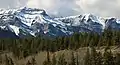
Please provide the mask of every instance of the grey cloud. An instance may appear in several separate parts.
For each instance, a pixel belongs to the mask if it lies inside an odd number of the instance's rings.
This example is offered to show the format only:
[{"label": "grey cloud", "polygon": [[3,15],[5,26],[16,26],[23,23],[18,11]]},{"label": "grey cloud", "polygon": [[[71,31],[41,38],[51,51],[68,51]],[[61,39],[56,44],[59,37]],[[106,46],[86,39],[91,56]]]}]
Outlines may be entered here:
[{"label": "grey cloud", "polygon": [[[80,6],[75,3],[75,0],[58,0],[56,4],[54,5],[57,7],[53,8],[52,12],[53,11],[56,11],[58,14],[55,15],[62,16],[68,16],[77,15],[81,13],[82,13],[82,11],[80,7],[78,7]],[[74,9],[76,9],[80,10],[78,11]],[[51,12],[51,14],[52,14],[52,13]]]},{"label": "grey cloud", "polygon": [[15,3],[16,0],[2,0],[0,3],[0,8],[4,8],[13,7],[15,6],[12,4],[16,4]]},{"label": "grey cloud", "polygon": [[[52,15],[61,16],[65,16],[78,15],[84,13],[82,12],[86,13],[90,13],[100,16],[104,17],[108,17],[112,16],[119,17],[120,19],[120,13],[119,15],[120,11],[120,1],[118,0],[50,0],[50,1],[54,3],[51,3],[55,5],[48,8],[45,8],[40,5],[42,0],[33,0],[33,2],[36,1],[36,2],[38,1],[39,3],[31,3],[34,4],[38,4],[38,7],[41,8],[45,9],[48,13],[48,14]],[[2,0],[0,3],[0,8],[8,8],[8,6],[11,8],[15,8],[19,6],[20,7],[26,6],[29,1],[32,1],[30,0]],[[76,5],[76,1],[80,1],[80,3],[78,3]],[[49,3],[48,0],[46,0],[46,2],[47,3]],[[81,3],[83,1],[84,1],[82,4]],[[93,3],[90,3],[91,2]]]},{"label": "grey cloud", "polygon": [[86,2],[85,4],[84,2],[85,6],[80,6],[84,8],[82,9],[86,8],[85,11],[89,13],[92,13],[100,15],[98,16],[109,17],[113,17],[111,16],[115,17],[113,16],[118,17],[120,17],[120,13],[119,15],[120,11],[120,1],[118,0],[97,0],[93,3],[92,4],[88,4],[87,5],[87,0],[86,1]]},{"label": "grey cloud", "polygon": [[[49,10],[48,8],[40,7],[42,6],[40,5],[41,3],[42,0],[33,0],[33,2],[36,1],[40,2],[40,3],[35,3],[33,4],[38,4],[39,6],[40,4],[39,8],[43,8],[49,13],[47,14],[58,16],[68,16],[80,14],[82,11],[79,6],[80,5],[76,5],[75,1],[77,0],[49,0],[53,2],[54,6],[55,7],[49,7]],[[2,0],[0,3],[0,8],[9,8],[7,7],[12,8],[21,7],[26,6],[29,1],[32,1],[30,0]],[[46,1],[46,3],[48,3],[47,0]]]},{"label": "grey cloud", "polygon": [[[40,2],[40,3],[34,3],[35,5],[38,4],[39,6],[39,8],[43,8],[49,13],[47,14],[58,16],[68,16],[80,14],[82,11],[79,7],[79,5],[76,5],[75,1],[77,0],[49,0],[53,2],[54,6],[55,7],[49,7],[49,9],[47,8],[41,7],[41,2],[43,0],[33,0],[32,2],[36,1],[37,2],[37,1]],[[9,8],[7,7],[12,8],[21,7],[26,6],[29,1],[32,1],[30,0],[2,0],[0,3],[0,8]],[[74,10],[76,9],[79,9],[79,11]],[[46,1],[46,3],[48,3],[47,0]]]},{"label": "grey cloud", "polygon": [[19,7],[25,5],[27,1],[28,0],[2,0],[0,3],[0,8],[9,8],[7,7],[12,8],[16,8],[18,5]]}]

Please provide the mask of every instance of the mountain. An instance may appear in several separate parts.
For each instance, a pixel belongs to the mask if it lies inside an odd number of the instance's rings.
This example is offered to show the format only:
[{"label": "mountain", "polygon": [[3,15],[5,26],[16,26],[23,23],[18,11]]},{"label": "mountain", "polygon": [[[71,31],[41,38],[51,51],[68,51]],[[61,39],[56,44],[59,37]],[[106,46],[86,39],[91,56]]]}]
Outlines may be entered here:
[{"label": "mountain", "polygon": [[67,36],[72,34],[76,32],[93,32],[100,33],[104,31],[104,29],[112,28],[113,29],[120,30],[120,20],[115,18],[111,18],[107,19],[101,17],[95,16],[91,14],[85,14],[74,16],[59,18],[54,18],[49,16],[45,11],[46,10],[41,9],[31,8],[23,7],[25,8],[15,9],[9,9],[5,10],[1,9],[0,12],[0,37],[19,37],[36,36],[40,35],[51,36]]}]

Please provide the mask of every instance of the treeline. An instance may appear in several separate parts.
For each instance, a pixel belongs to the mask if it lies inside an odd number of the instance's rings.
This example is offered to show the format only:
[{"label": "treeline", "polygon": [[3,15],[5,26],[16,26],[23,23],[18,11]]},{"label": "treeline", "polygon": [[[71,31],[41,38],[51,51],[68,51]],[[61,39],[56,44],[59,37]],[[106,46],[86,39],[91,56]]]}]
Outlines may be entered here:
[{"label": "treeline", "polygon": [[0,39],[0,51],[3,52],[12,52],[16,57],[20,59],[20,58],[24,58],[30,55],[35,54],[41,51],[48,51],[53,52],[61,50],[68,49],[75,50],[81,47],[86,47],[90,46],[90,47],[94,46],[98,47],[105,46],[115,46],[115,45],[119,46],[120,38],[120,31],[106,30],[104,32],[100,34],[94,33],[76,33],[70,36],[61,37],[51,38],[45,38],[41,36],[37,37],[26,38],[14,39],[11,38],[10,40],[10,38],[6,39]]},{"label": "treeline", "polygon": [[[100,52],[102,51],[95,50],[97,49],[94,47],[89,47],[85,50],[87,50],[83,58],[80,59],[79,56],[80,55],[79,52],[77,52],[73,51],[69,53],[71,55],[69,59],[70,60],[66,59],[66,55],[63,53],[59,55],[61,56],[57,56],[56,53],[52,53],[51,55],[51,52],[47,51],[46,56],[46,58],[42,64],[43,65],[120,65],[120,55],[119,51],[118,53],[113,53],[111,49],[108,47],[105,48],[104,51]],[[5,60],[5,65],[16,65],[16,64],[13,60],[13,59],[6,55],[5,54],[5,58],[4,62]],[[38,64],[35,58],[36,57],[32,57],[28,60],[27,61],[24,65],[41,65],[39,64]],[[81,60],[82,59],[84,60]]]},{"label": "treeline", "polygon": [[82,61],[82,64],[79,58],[77,57],[79,57],[78,54],[79,53],[75,53],[73,52],[75,51],[71,52],[71,56],[69,61],[67,60],[66,59],[64,53],[62,54],[58,57],[54,56],[56,55],[54,53],[51,60],[50,57],[49,52],[47,52],[46,56],[47,54],[47,58],[46,59],[43,63],[43,65],[120,65],[120,53],[113,54],[112,50],[110,48],[106,47],[103,52],[98,51],[93,47],[89,48],[88,48],[84,57]]}]

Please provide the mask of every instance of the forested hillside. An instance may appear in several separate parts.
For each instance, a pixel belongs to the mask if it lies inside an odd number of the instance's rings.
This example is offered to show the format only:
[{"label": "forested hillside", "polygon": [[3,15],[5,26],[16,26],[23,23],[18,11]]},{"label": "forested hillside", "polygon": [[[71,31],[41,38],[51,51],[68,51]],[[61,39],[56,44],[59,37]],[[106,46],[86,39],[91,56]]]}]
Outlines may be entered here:
[{"label": "forested hillside", "polygon": [[[120,51],[114,52],[112,51],[114,50],[110,48],[113,47],[119,48],[120,38],[120,31],[110,30],[105,30],[102,34],[92,33],[74,33],[73,35],[69,36],[59,37],[53,38],[40,36],[36,37],[24,38],[17,39],[9,38],[0,39],[0,64],[5,65],[19,65],[15,62],[17,62],[17,60],[22,60],[27,58],[31,56],[31,58],[23,65],[42,65],[35,62],[38,61],[35,56],[38,54],[42,53],[40,52],[45,52],[44,55],[46,59],[41,59],[40,62],[41,60],[45,61],[41,64],[44,65],[120,65]],[[67,61],[66,55],[63,51],[62,53],[63,50],[71,50],[71,52],[68,52],[70,58]],[[78,50],[80,49],[85,49],[80,51],[79,52],[78,54]],[[57,54],[60,52],[62,52],[61,54]],[[84,53],[81,52],[84,51]],[[82,60],[82,61],[80,60],[81,58]],[[12,57],[11,55],[12,53]],[[101,48],[103,49],[100,49]],[[80,54],[81,53],[83,54]]]}]

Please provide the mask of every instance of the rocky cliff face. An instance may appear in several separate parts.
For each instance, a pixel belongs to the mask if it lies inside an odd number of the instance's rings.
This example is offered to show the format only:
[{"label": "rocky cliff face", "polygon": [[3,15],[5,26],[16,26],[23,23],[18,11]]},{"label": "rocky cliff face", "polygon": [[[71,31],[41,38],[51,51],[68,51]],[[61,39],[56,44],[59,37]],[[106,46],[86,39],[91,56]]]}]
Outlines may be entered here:
[{"label": "rocky cliff face", "polygon": [[1,33],[0,36],[2,35],[6,37],[6,35],[10,35],[10,37],[12,33],[12,36],[23,37],[32,36],[36,36],[42,34],[40,35],[55,36],[64,36],[73,34],[75,32],[95,32],[100,33],[104,31],[104,29],[112,28],[118,30],[120,30],[120,20],[115,18],[111,18],[107,19],[103,18],[90,14],[86,14],[74,16],[59,18],[53,18],[48,15],[45,11],[41,9],[31,8],[23,7],[25,8],[16,9],[0,10],[0,26],[1,32],[8,32],[5,34]]}]

